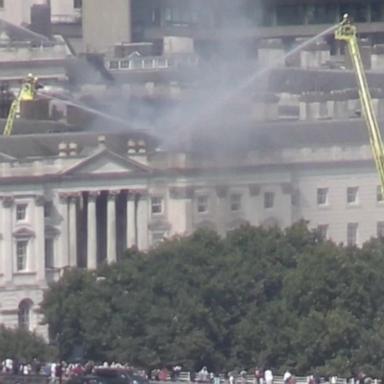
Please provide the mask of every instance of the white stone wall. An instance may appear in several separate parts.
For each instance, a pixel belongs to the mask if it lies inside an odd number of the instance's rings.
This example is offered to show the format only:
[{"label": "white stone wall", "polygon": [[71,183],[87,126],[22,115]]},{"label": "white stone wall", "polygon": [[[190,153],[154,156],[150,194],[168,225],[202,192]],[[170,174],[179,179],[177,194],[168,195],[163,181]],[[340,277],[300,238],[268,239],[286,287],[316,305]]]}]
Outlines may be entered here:
[{"label": "white stone wall", "polygon": [[[33,181],[22,183],[9,181],[0,188],[0,322],[12,326],[18,325],[18,305],[26,298],[33,303],[29,327],[46,335],[46,328],[38,326],[39,315],[36,311],[49,282],[57,279],[65,267],[79,265],[83,251],[78,251],[75,246],[79,235],[88,246],[96,234],[99,239],[100,228],[105,231],[105,245],[88,248],[84,264],[94,269],[99,248],[105,247],[105,259],[112,263],[118,255],[119,236],[124,236],[128,247],[135,246],[146,250],[168,236],[188,234],[201,227],[213,228],[221,235],[247,222],[253,225],[278,225],[284,228],[301,219],[308,220],[310,226],[328,225],[328,237],[337,242],[347,242],[347,223],[358,223],[357,245],[361,244],[376,235],[377,223],[384,218],[384,203],[377,202],[378,179],[368,146],[342,147],[288,149],[261,153],[255,152],[246,157],[248,168],[225,169],[191,173],[182,167],[188,167],[189,161],[183,162],[176,174],[163,167],[161,177],[138,169],[128,161],[128,157],[107,152],[103,154],[103,147],[96,149],[85,157],[75,154],[48,159],[3,162],[0,167],[0,178],[49,176],[52,180],[46,182],[43,190],[41,183]],[[25,271],[16,271],[16,241],[20,238],[27,238],[29,242],[27,267]],[[45,237],[49,234],[54,240],[54,269],[45,269]],[[317,204],[317,188],[329,188],[329,203],[323,207]],[[357,204],[347,204],[347,187],[359,187]],[[28,204],[26,220],[16,221],[16,207],[20,202]],[[201,213],[197,209],[199,196],[208,196],[207,210]],[[234,193],[242,196],[239,209],[231,210],[231,197]],[[161,212],[152,212],[152,197],[161,197]],[[52,215],[44,218],[44,204],[47,200],[53,203]],[[274,193],[273,207],[265,207],[265,193]],[[89,233],[79,220],[80,214],[88,223]],[[54,175],[68,172],[63,179],[54,180]],[[119,224],[124,229],[119,233]]]},{"label": "white stone wall", "polygon": [[131,7],[130,0],[83,0],[83,29],[84,47],[86,52],[95,53],[104,53],[111,49],[116,43],[125,42],[131,42]]},{"label": "white stone wall", "polygon": [[38,3],[38,0],[4,0],[4,8],[0,8],[0,18],[17,25],[22,25],[23,23],[30,24],[30,9],[33,4]]},{"label": "white stone wall", "polygon": [[[377,187],[379,184],[378,177],[372,165],[356,167],[354,169],[332,168],[317,171],[311,170],[303,171],[299,176],[298,188],[300,192],[300,216],[309,221],[310,226],[315,228],[319,225],[329,225],[329,238],[338,243],[346,243],[347,239],[347,223],[358,223],[358,231],[357,244],[359,245],[377,235],[377,221],[383,221],[384,209],[384,203],[378,203],[376,199]],[[317,188],[329,188],[329,201],[327,205],[321,207],[317,203]],[[347,204],[347,187],[358,187],[358,200],[356,204]]]},{"label": "white stone wall", "polygon": [[52,23],[71,23],[78,22],[81,20],[82,10],[74,8],[74,0],[50,0],[51,8],[51,19]]}]

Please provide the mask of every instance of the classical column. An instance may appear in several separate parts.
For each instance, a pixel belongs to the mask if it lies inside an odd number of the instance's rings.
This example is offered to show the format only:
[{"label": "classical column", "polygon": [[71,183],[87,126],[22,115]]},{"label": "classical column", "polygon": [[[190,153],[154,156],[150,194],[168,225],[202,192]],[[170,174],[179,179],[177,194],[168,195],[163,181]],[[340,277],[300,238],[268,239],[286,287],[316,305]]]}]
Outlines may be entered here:
[{"label": "classical column", "polygon": [[68,201],[68,195],[63,193],[59,193],[58,209],[60,217],[60,232],[58,252],[58,256],[57,267],[61,269],[69,266],[69,232],[68,230],[69,226],[69,221],[68,208],[69,210]]},{"label": "classical column", "polygon": [[34,240],[35,264],[37,275],[37,281],[45,281],[45,229],[44,206],[45,200],[43,196],[35,196],[35,232],[36,236]]},{"label": "classical column", "polygon": [[126,225],[127,231],[126,235],[127,243],[127,248],[130,248],[137,245],[136,235],[137,231],[136,226],[136,204],[135,195],[130,193],[127,196],[127,210],[126,208],[127,221]]},{"label": "classical column", "polygon": [[3,214],[3,228],[2,251],[3,263],[2,267],[4,275],[4,280],[6,284],[12,282],[13,276],[13,267],[15,262],[13,252],[13,246],[14,242],[12,237],[13,217],[13,213],[14,197],[7,196],[2,198]]},{"label": "classical column", "polygon": [[69,203],[69,267],[77,267],[77,195],[70,195],[68,205]]},{"label": "classical column", "polygon": [[107,199],[107,259],[108,263],[112,263],[116,261],[117,257],[116,246],[116,197],[119,193],[119,191],[109,191]]},{"label": "classical column", "polygon": [[97,191],[92,191],[88,193],[87,219],[87,269],[97,269],[97,237],[96,214],[96,199],[99,194]]},{"label": "classical column", "polygon": [[148,196],[146,193],[142,193],[139,197],[138,203],[137,214],[137,226],[138,248],[141,250],[146,250],[148,247],[148,213],[149,215],[148,208]]}]

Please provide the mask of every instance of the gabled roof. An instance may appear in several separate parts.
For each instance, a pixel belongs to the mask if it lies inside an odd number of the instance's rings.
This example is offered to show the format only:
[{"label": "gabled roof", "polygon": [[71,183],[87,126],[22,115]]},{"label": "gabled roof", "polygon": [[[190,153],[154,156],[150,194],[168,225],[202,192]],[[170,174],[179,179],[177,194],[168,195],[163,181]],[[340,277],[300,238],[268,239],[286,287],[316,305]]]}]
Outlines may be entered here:
[{"label": "gabled roof", "polygon": [[61,173],[64,175],[75,175],[81,174],[88,175],[92,174],[96,175],[107,174],[113,174],[120,173],[125,174],[129,173],[136,174],[141,174],[150,172],[151,168],[132,159],[121,156],[105,148],[103,148],[98,150],[86,158],[81,160],[74,165],[66,169]]}]

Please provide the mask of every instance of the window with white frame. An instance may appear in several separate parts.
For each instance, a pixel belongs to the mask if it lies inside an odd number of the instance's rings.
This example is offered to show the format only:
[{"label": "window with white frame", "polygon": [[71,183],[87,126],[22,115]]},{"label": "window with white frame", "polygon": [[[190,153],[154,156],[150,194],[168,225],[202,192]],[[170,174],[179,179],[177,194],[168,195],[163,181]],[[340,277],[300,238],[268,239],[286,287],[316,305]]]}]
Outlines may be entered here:
[{"label": "window with white frame", "polygon": [[317,205],[321,206],[328,205],[328,197],[329,189],[327,188],[318,188],[317,191]]},{"label": "window with white frame", "polygon": [[230,195],[230,209],[232,212],[239,211],[241,210],[242,202],[242,195],[238,193],[235,193]]},{"label": "window with white frame", "polygon": [[46,269],[50,269],[54,268],[54,239],[52,238],[45,238],[45,267]]},{"label": "window with white frame", "polygon": [[163,212],[163,198],[158,196],[155,196],[151,198],[151,210],[152,214],[162,214]]},{"label": "window with white frame", "polygon": [[27,204],[23,203],[19,203],[21,204],[16,204],[16,221],[22,221],[26,220],[27,212]]},{"label": "window with white frame", "polygon": [[377,237],[383,239],[384,237],[384,221],[381,221],[377,222]]},{"label": "window with white frame", "polygon": [[349,246],[353,246],[357,244],[358,240],[358,223],[348,223],[347,226],[347,245]]},{"label": "window with white frame", "polygon": [[382,188],[379,184],[377,187],[376,194],[376,201],[380,203],[383,203],[384,202],[384,198]]},{"label": "window with white frame", "polygon": [[264,208],[272,208],[274,206],[274,202],[275,196],[274,192],[265,192],[264,195]]},{"label": "window with white frame", "polygon": [[197,212],[200,213],[204,213],[208,212],[208,201],[209,203],[208,196],[206,195],[202,195],[197,197]]},{"label": "window with white frame", "polygon": [[347,204],[357,204],[358,202],[358,192],[359,188],[357,187],[347,187],[347,193],[346,197],[347,201]]},{"label": "window with white frame", "polygon": [[109,69],[118,69],[119,67],[119,61],[117,60],[110,60],[109,63]]},{"label": "window with white frame", "polygon": [[27,269],[28,246],[28,240],[17,240],[16,243],[16,271],[20,272],[21,271],[26,271]]},{"label": "window with white frame", "polygon": [[322,225],[318,225],[317,230],[318,233],[320,238],[324,240],[327,239],[328,235],[328,233],[329,225],[327,224],[320,224]]}]

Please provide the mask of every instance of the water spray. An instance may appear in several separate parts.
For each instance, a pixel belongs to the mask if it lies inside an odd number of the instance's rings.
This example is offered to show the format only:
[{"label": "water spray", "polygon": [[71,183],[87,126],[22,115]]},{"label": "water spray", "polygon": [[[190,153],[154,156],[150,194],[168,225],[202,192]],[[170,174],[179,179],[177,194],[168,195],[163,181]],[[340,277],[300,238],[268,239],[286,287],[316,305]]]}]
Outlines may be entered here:
[{"label": "water spray", "polygon": [[[281,63],[281,59],[270,62],[272,63],[260,69],[254,74],[241,83],[231,92],[224,95],[220,98],[213,99],[213,100],[208,109],[204,109],[204,111],[197,115],[185,125],[180,125],[181,129],[179,129],[179,137],[198,123],[208,118],[218,111],[218,109],[232,100],[253,83],[272,69],[276,67]],[[335,24],[316,35],[303,42],[286,53],[282,59],[285,61],[299,52],[306,47],[316,42],[321,38],[334,32],[339,26],[339,24]],[[174,134],[171,140],[175,141],[179,139]],[[173,145],[171,141],[170,145]]]},{"label": "water spray", "polygon": [[59,97],[43,91],[39,90],[38,95],[46,99],[49,99],[59,101],[64,104],[68,106],[72,106],[76,108],[80,109],[89,113],[117,123],[126,127],[132,128],[132,125],[123,119],[98,110],[96,109],[77,102]]}]

